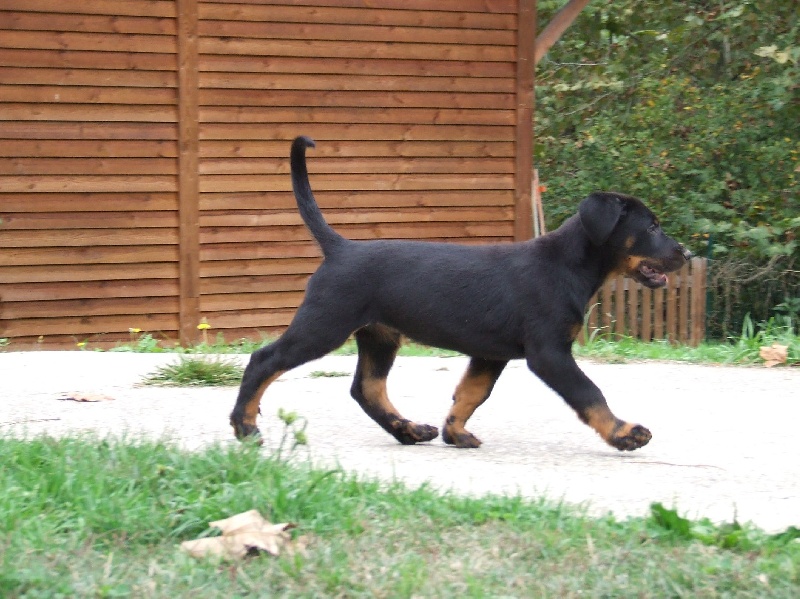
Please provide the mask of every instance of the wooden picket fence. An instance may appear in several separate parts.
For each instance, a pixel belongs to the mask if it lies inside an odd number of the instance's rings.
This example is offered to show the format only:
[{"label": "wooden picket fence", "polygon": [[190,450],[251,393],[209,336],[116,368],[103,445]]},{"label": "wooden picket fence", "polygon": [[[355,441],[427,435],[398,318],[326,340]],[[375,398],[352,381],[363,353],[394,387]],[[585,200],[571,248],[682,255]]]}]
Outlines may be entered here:
[{"label": "wooden picket fence", "polygon": [[591,340],[599,335],[613,338],[627,336],[647,341],[663,339],[672,342],[696,346],[704,338],[705,330],[707,259],[694,257],[683,269],[670,275],[667,287],[651,290],[628,278],[621,276],[608,280],[589,304],[587,326],[581,338],[583,343],[587,334]]}]

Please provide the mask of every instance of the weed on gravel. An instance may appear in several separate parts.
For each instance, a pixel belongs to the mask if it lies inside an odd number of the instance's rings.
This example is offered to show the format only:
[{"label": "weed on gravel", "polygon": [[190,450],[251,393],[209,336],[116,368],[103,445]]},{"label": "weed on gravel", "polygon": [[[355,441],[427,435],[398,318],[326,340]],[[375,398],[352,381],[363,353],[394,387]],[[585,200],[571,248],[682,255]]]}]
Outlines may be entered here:
[{"label": "weed on gravel", "polygon": [[332,378],[347,377],[351,376],[352,372],[340,371],[336,371],[316,370],[309,373],[309,378]]},{"label": "weed on gravel", "polygon": [[[652,517],[619,522],[612,518],[589,518],[571,508],[513,497],[468,498],[360,479],[337,470],[321,470],[275,458],[252,444],[217,446],[198,452],[181,451],[170,444],[80,437],[57,440],[41,437],[23,440],[0,438],[0,597],[226,597],[238,596],[329,597],[796,597],[800,582],[800,546],[795,529],[778,536],[739,524],[726,527],[685,520],[674,511],[655,505]],[[294,534],[309,536],[307,552],[275,558],[265,555],[231,563],[193,559],[179,550],[179,542],[209,533],[208,522],[255,508],[273,522],[296,522]]]},{"label": "weed on gravel", "polygon": [[237,386],[241,381],[244,370],[238,361],[219,357],[188,357],[181,354],[176,362],[157,367],[155,371],[144,378],[141,384],[148,385],[173,386]]}]

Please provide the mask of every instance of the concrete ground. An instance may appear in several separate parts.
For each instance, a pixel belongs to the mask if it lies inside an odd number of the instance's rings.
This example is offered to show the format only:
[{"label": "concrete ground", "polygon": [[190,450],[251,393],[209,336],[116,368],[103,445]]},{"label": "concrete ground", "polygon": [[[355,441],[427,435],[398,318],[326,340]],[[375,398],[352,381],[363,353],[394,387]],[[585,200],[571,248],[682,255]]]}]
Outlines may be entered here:
[{"label": "concrete ground", "polygon": [[[580,504],[593,514],[612,512],[619,517],[646,515],[651,502],[658,501],[691,517],[708,517],[716,521],[750,521],[771,532],[800,524],[800,368],[739,368],[658,363],[603,364],[583,362],[581,367],[600,386],[617,416],[649,426],[654,436],[648,447],[625,454],[606,446],[593,431],[578,421],[570,409],[519,362],[509,364],[490,398],[467,425],[484,443],[480,449],[458,450],[437,440],[418,446],[400,446],[365,415],[349,396],[350,377],[355,367],[355,357],[330,356],[287,373],[270,387],[263,402],[261,426],[270,447],[278,442],[283,427],[276,415],[280,406],[308,419],[309,456],[319,465],[334,465],[384,479],[399,479],[413,486],[428,482],[441,489],[470,494],[508,493]],[[0,434],[63,435],[78,431],[169,438],[190,449],[214,442],[234,443],[227,418],[236,396],[235,388],[178,389],[136,386],[156,366],[177,360],[176,355],[78,352],[0,352],[0,380],[4,389],[0,407]],[[450,406],[451,393],[466,367],[465,358],[399,358],[389,378],[389,394],[405,418],[440,426]],[[113,396],[113,401],[82,403],[58,399],[75,391]],[[310,377],[315,370],[349,376]]]}]

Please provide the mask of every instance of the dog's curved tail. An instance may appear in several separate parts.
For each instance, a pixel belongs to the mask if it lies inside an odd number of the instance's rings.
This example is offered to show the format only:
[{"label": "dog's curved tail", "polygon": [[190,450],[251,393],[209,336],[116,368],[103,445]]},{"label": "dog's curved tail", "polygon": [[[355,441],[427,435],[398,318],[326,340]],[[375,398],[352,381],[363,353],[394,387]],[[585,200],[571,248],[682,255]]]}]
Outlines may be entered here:
[{"label": "dog's curved tail", "polygon": [[290,158],[292,186],[301,217],[326,256],[346,239],[338,234],[326,221],[316,201],[310,186],[306,162],[306,148],[315,147],[315,143],[311,138],[304,136],[299,136],[292,142]]}]

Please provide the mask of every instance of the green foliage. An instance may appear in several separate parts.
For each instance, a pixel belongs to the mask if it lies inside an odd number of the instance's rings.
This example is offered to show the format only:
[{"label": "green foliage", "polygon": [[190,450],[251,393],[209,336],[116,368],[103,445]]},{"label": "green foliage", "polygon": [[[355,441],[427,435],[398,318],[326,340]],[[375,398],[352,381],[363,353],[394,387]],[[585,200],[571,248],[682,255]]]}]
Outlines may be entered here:
[{"label": "green foliage", "polygon": [[176,347],[176,351],[183,352],[189,354],[249,354],[267,345],[275,340],[273,337],[262,335],[259,340],[241,338],[226,342],[223,333],[218,332],[215,337],[213,342],[209,342],[206,338],[198,344],[187,347]]},{"label": "green foliage", "polygon": [[[278,418],[283,422],[284,426],[282,436],[274,453],[274,458],[281,461],[285,457],[292,454],[298,447],[308,445],[308,440],[306,430],[308,423],[307,419],[292,411],[286,411],[282,408],[278,409]],[[291,438],[292,444],[287,453],[287,444]]]},{"label": "green foliage", "polygon": [[760,349],[775,344],[786,345],[788,354],[787,363],[792,364],[800,363],[800,335],[792,318],[787,316],[775,316],[764,322],[755,323],[750,316],[746,315],[743,322],[742,331],[738,338],[731,338],[731,344],[734,360],[743,362],[758,361]]},{"label": "green foliage", "polygon": [[667,509],[660,503],[652,503],[651,508],[651,514],[648,524],[667,533],[674,538],[687,541],[696,540],[706,545],[716,546],[725,549],[741,551],[751,551],[755,548],[764,545],[769,545],[773,547],[781,547],[800,538],[800,529],[792,526],[780,533],[768,535],[753,526],[742,526],[737,520],[717,526],[706,518],[696,521],[692,521],[679,515],[676,509]]},{"label": "green foliage", "polygon": [[316,370],[309,373],[309,378],[327,378],[348,377],[352,374],[344,371],[336,371]]},{"label": "green foliage", "polygon": [[[537,156],[541,177],[548,187],[548,212],[557,222],[574,209],[574,200],[595,188],[616,189],[645,197],[675,235],[690,242],[696,252],[705,250],[706,241],[713,236],[715,256],[731,253],[759,258],[798,254],[797,234],[800,229],[800,116],[796,81],[800,80],[800,28],[791,2],[663,3],[657,7],[641,0],[629,0],[609,6],[592,4],[540,68],[537,86]],[[574,63],[591,64],[577,68]]]},{"label": "green foliage", "polygon": [[787,297],[784,301],[774,307],[774,312],[778,315],[788,319],[790,324],[796,324],[800,325],[800,297],[791,298]]},{"label": "green foliage", "polygon": [[219,358],[189,358],[181,354],[176,362],[158,367],[155,371],[144,378],[143,384],[148,385],[173,386],[234,386],[239,384],[243,375],[243,368],[238,361]]},{"label": "green foliage", "polygon": [[[712,254],[719,261],[720,276],[712,285],[712,332],[723,338],[738,328],[746,311],[766,320],[772,307],[786,295],[796,296],[800,279],[796,266],[800,258],[800,34],[796,3],[779,0],[651,3],[643,0],[625,0],[613,3],[591,3],[540,64],[537,73],[536,160],[542,182],[546,185],[545,208],[551,229],[573,212],[578,199],[595,189],[615,189],[645,198],[662,220],[666,229],[700,255]],[[540,19],[545,23],[562,2],[544,0],[539,3]],[[760,277],[752,277],[740,268],[725,268],[728,260],[762,271]]]},{"label": "green foliage", "polygon": [[[147,353],[162,353],[170,350],[161,346],[161,340],[154,337],[152,333],[146,333],[140,334],[140,331],[132,329],[131,336],[131,342],[127,344],[122,345],[109,349],[110,352],[124,352]],[[78,344],[82,349],[86,349],[86,343]]]},{"label": "green foliage", "polygon": [[742,365],[763,364],[764,360],[760,356],[760,348],[775,343],[787,346],[787,364],[792,365],[800,364],[800,337],[774,320],[755,326],[750,319],[746,319],[741,336],[732,338],[725,342],[704,342],[695,347],[674,344],[659,340],[648,342],[629,337],[611,339],[601,336],[595,336],[582,345],[576,343],[573,349],[575,356],[610,363],[622,363],[635,360],[653,360],[672,361],[699,364],[725,364]]},{"label": "green foliage", "polygon": [[[0,437],[0,596],[7,597],[340,597],[501,597],[629,597],[794,597],[800,581],[800,546],[796,527],[774,536],[747,525],[688,521],[672,510],[655,507],[650,518],[619,521],[611,517],[589,518],[575,509],[538,500],[504,496],[466,497],[360,479],[339,470],[320,470],[267,456],[254,444],[219,446],[189,452],[165,443],[88,438],[56,439],[41,437],[23,440]],[[179,542],[209,533],[208,522],[255,508],[271,521],[297,523],[292,534],[311,537],[306,551],[278,557],[262,556],[234,563],[192,559],[178,549]],[[283,422],[299,423],[295,416],[285,412]]]}]

